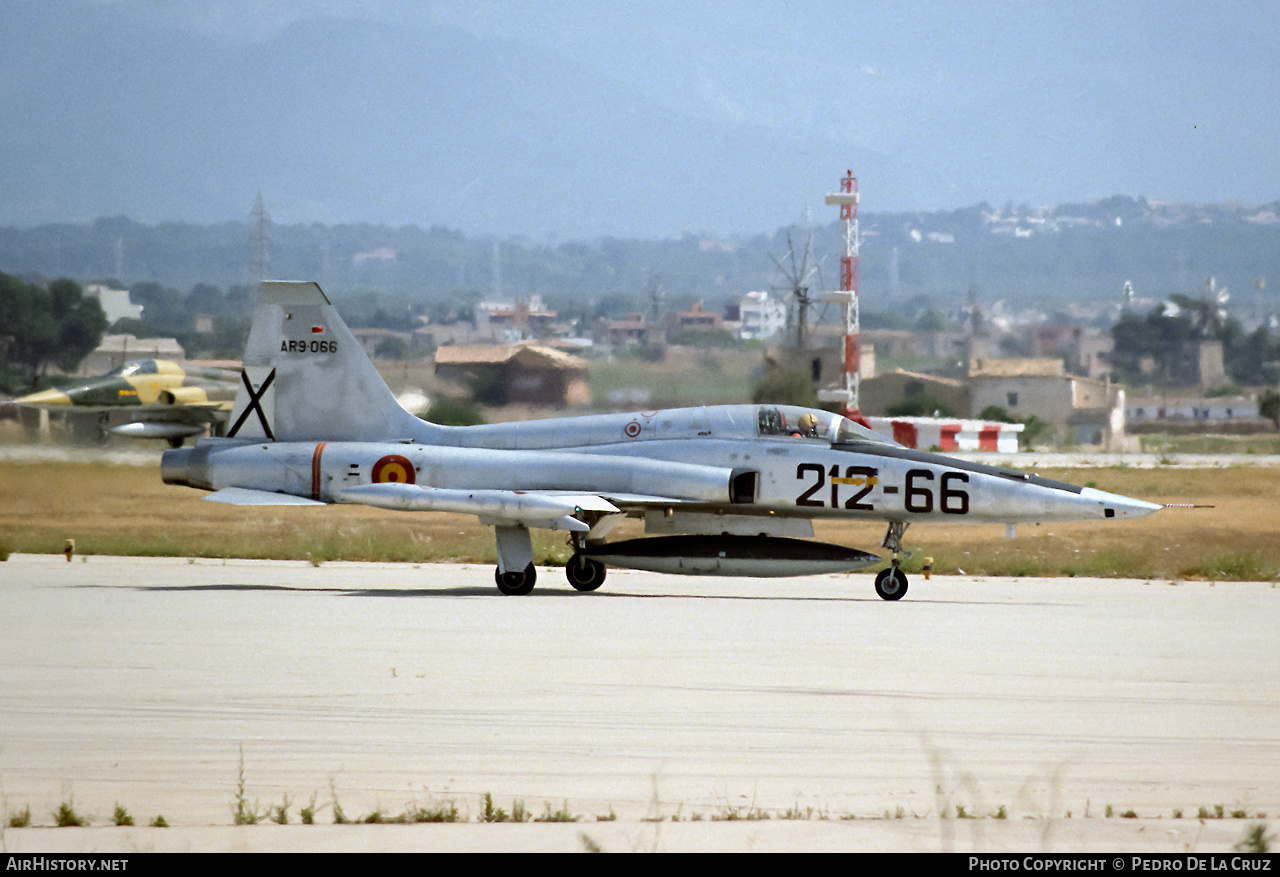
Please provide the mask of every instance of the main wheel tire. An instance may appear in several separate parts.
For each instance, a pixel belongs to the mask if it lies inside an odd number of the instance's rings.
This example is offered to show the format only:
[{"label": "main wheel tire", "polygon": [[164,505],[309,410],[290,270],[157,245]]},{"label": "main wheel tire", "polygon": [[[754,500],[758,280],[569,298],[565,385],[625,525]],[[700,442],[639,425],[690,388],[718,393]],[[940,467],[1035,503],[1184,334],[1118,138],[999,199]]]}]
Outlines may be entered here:
[{"label": "main wheel tire", "polygon": [[529,594],[534,588],[536,581],[536,573],[534,565],[530,563],[523,571],[509,571],[504,573],[499,569],[495,571],[495,580],[499,591],[505,595],[521,596]]},{"label": "main wheel tire", "polygon": [[875,579],[875,591],[883,600],[894,601],[901,599],[908,590],[908,580],[898,567],[889,567],[878,574]]},{"label": "main wheel tire", "polygon": [[593,591],[599,588],[605,580],[606,574],[606,566],[602,563],[575,553],[566,564],[565,569],[567,579],[574,589],[585,592]]}]

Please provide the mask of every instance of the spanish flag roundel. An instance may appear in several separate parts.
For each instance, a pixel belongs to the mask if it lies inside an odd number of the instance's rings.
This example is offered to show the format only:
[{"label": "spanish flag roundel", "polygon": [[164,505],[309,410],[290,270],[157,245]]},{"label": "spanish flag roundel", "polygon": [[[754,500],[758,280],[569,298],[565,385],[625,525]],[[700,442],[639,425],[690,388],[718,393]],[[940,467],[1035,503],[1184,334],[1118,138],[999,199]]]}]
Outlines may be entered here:
[{"label": "spanish flag roundel", "polygon": [[415,471],[411,462],[403,456],[397,455],[387,455],[378,460],[374,465],[372,471],[372,482],[377,483],[398,483],[415,484]]}]

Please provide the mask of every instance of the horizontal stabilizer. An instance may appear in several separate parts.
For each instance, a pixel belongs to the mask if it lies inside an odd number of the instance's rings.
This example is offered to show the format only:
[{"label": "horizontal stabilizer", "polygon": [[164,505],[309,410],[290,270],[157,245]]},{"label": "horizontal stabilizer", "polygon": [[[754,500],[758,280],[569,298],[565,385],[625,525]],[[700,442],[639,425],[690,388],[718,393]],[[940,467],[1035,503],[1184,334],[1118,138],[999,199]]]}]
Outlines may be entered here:
[{"label": "horizontal stabilizer", "polygon": [[261,506],[308,505],[324,505],[325,503],[295,495],[251,489],[245,488],[231,487],[218,490],[205,497],[206,500],[235,505]]}]

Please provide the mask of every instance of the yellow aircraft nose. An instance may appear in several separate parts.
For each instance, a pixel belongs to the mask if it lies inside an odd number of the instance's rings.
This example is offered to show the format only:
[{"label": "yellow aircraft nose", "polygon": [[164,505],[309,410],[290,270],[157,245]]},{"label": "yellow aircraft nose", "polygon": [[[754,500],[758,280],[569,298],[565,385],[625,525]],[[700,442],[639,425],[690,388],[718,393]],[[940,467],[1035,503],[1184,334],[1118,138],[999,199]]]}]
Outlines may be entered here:
[{"label": "yellow aircraft nose", "polygon": [[43,406],[70,406],[72,402],[71,398],[63,391],[51,389],[31,394],[15,399],[14,403],[20,405]]}]

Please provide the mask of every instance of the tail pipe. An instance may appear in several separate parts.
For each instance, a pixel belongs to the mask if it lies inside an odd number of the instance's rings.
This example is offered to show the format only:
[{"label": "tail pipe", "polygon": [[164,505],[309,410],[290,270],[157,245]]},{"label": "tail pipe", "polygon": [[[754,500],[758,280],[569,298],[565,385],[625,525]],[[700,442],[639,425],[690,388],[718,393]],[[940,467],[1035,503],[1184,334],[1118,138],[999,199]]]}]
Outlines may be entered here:
[{"label": "tail pipe", "polygon": [[193,487],[206,490],[213,490],[209,474],[209,448],[197,446],[193,448],[183,448],[164,451],[161,460],[161,473],[163,483]]}]

